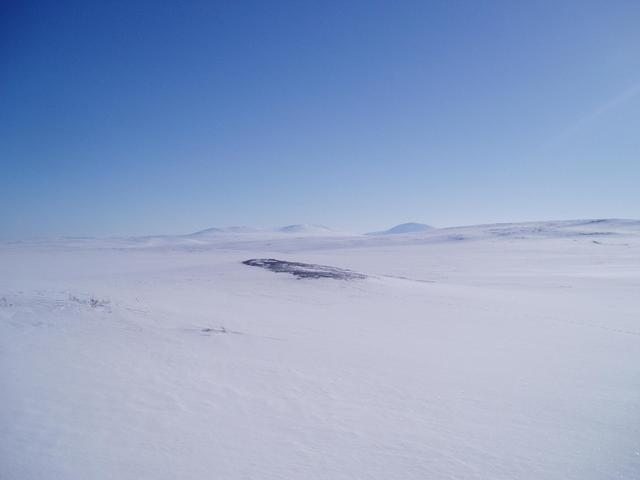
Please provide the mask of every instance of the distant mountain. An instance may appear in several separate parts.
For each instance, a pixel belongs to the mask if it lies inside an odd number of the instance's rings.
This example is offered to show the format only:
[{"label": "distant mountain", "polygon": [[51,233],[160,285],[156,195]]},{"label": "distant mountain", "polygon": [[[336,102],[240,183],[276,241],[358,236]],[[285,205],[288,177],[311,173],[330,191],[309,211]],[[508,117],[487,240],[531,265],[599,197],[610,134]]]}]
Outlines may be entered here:
[{"label": "distant mountain", "polygon": [[295,234],[314,235],[321,235],[336,234],[337,232],[328,227],[322,225],[306,224],[295,224],[277,228],[276,231],[283,233]]},{"label": "distant mountain", "polygon": [[232,226],[221,228],[215,227],[206,229],[192,233],[190,236],[207,236],[232,233],[236,234],[253,233],[259,233],[265,230],[252,227],[244,226]]},{"label": "distant mountain", "polygon": [[220,228],[209,228],[203,230],[192,233],[191,236],[206,236],[221,233],[225,232]]},{"label": "distant mountain", "polygon": [[308,235],[336,235],[340,233],[326,226],[310,224],[296,224],[273,228],[258,228],[246,226],[214,227],[195,232],[189,235],[191,237],[203,237],[216,236],[228,234],[285,234]]},{"label": "distant mountain", "polygon": [[416,233],[429,231],[435,228],[426,224],[411,222],[398,225],[384,231],[372,232],[367,235],[386,235],[399,234]]}]

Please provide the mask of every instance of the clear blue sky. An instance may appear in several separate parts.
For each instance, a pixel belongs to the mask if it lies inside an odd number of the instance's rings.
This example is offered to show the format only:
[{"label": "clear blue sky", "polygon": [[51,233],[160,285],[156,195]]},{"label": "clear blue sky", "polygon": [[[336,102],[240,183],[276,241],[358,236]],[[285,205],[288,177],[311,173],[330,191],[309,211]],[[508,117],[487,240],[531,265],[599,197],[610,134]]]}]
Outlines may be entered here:
[{"label": "clear blue sky", "polygon": [[503,221],[605,217],[640,218],[640,1],[368,1],[36,2],[2,1],[0,21],[0,237],[180,233],[212,226],[318,223],[359,231],[377,229],[410,220],[442,226]]}]

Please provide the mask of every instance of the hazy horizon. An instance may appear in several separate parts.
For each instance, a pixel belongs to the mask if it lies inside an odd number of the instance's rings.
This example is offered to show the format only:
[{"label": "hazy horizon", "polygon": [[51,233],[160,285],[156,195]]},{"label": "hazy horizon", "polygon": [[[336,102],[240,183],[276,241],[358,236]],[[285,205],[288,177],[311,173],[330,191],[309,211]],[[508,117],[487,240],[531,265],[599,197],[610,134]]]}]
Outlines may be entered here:
[{"label": "hazy horizon", "polygon": [[[382,233],[395,228],[415,224],[430,227],[434,230],[466,228],[488,225],[507,225],[512,224],[517,225],[554,223],[559,222],[621,221],[640,222],[640,219],[614,217],[600,218],[560,218],[497,222],[483,222],[467,224],[435,225],[431,223],[409,221],[386,225],[364,230],[359,230],[351,228],[338,228],[332,225],[309,223],[274,225],[241,225],[237,224],[225,225],[212,225],[191,231],[170,231],[135,234],[122,234],[86,235],[78,234],[18,236],[0,236],[0,241],[6,241],[10,242],[34,239],[75,238],[96,238],[157,237],[186,236],[205,232],[209,230],[219,230],[223,233],[275,233],[289,227],[316,227],[325,228],[339,235],[343,234],[352,235],[364,235]],[[233,232],[233,229],[241,229],[248,228],[248,232],[237,231]],[[255,228],[255,232],[250,231]]]}]

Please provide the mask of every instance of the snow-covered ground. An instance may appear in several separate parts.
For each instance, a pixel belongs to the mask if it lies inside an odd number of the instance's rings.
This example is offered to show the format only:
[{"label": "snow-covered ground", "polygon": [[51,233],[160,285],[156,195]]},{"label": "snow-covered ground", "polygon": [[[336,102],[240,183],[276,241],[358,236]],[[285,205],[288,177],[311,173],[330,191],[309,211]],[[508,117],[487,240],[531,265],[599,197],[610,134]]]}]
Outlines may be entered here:
[{"label": "snow-covered ground", "polygon": [[[193,235],[116,239],[61,239],[0,244],[0,476],[1,480],[174,479],[563,479],[640,479],[640,221],[605,220],[489,225],[382,235],[346,235],[320,227],[293,226],[277,230],[213,229]],[[302,278],[241,263],[246,260],[265,258],[325,265],[365,274],[365,279],[345,280]]]}]

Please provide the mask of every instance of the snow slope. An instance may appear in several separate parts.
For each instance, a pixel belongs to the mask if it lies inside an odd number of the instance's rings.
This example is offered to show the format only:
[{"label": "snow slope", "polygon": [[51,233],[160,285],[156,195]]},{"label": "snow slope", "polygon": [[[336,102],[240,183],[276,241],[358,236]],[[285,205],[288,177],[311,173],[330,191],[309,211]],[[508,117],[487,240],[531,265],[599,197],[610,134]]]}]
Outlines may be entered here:
[{"label": "snow slope", "polygon": [[[148,237],[144,239],[60,239],[0,244],[0,479],[421,479],[640,479],[640,222],[622,220],[582,221],[471,226],[389,236],[305,235],[236,232],[226,235]],[[241,264],[251,259],[269,258],[344,268],[367,276],[353,281],[303,278]]]}]

